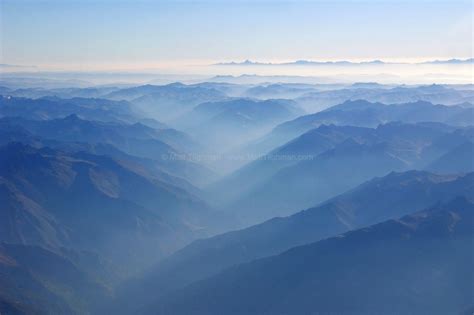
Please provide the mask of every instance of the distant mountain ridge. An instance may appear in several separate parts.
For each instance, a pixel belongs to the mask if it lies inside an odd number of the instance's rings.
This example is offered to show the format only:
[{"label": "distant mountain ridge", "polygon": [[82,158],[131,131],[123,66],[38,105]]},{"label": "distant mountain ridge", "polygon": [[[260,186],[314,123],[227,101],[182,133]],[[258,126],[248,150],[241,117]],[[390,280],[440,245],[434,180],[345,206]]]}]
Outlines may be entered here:
[{"label": "distant mountain ridge", "polygon": [[217,63],[211,65],[218,66],[280,66],[299,65],[310,66],[333,65],[341,65],[345,66],[360,65],[378,65],[391,64],[398,65],[396,64],[412,65],[435,64],[470,64],[474,63],[474,58],[469,58],[467,59],[459,59],[437,60],[428,61],[411,63],[407,62],[390,62],[378,60],[373,60],[357,62],[344,60],[334,61],[325,61],[303,60],[298,60],[290,62],[273,63],[271,62],[259,62],[255,61],[247,60],[240,62],[234,62],[236,61]]},{"label": "distant mountain ridge", "polygon": [[222,100],[227,98],[226,94],[210,86],[200,85],[187,85],[180,83],[174,83],[166,85],[146,85],[117,90],[103,97],[115,100],[126,100],[131,102],[141,111],[150,117],[163,121],[169,121],[175,119],[188,112],[201,103]]}]

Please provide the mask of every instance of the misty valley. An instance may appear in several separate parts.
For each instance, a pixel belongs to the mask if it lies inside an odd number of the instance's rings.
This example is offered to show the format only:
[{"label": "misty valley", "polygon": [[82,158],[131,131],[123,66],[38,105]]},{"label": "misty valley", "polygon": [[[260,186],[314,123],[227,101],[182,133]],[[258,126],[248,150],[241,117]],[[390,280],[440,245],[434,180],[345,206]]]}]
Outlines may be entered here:
[{"label": "misty valley", "polygon": [[472,84],[427,84],[411,85],[364,83],[315,84],[293,77],[290,83],[273,76],[236,77],[229,76],[184,83],[96,85],[83,86],[64,81],[33,80],[0,79],[0,314],[9,314],[423,314],[471,314],[474,310],[474,93]]}]

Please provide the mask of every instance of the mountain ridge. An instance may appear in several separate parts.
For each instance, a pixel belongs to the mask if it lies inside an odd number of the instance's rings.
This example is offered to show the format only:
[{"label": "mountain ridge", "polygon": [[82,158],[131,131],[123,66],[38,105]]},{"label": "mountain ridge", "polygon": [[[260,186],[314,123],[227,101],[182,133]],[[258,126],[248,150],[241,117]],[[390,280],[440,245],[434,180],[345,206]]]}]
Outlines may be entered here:
[{"label": "mountain ridge", "polygon": [[473,259],[471,254],[473,235],[474,204],[461,197],[396,220],[391,220],[314,243],[293,248],[279,255],[265,258],[232,267],[221,273],[204,281],[197,282],[167,297],[164,302],[158,302],[141,310],[141,314],[184,314],[191,310],[195,314],[260,314],[264,313],[281,314],[306,314],[310,311],[326,312],[395,313],[439,314],[463,312],[470,304],[473,297],[472,277],[465,277],[471,268]]}]

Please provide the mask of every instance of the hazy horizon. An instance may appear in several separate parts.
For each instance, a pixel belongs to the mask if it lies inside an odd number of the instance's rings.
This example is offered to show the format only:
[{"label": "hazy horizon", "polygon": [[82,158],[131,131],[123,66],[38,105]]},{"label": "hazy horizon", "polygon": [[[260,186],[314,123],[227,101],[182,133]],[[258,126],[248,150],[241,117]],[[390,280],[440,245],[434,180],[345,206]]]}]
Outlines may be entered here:
[{"label": "hazy horizon", "polygon": [[299,60],[333,61],[337,60],[360,61],[375,60],[416,62],[434,60],[473,58],[472,36],[473,18],[472,1],[394,1],[390,0],[364,1],[343,0],[339,1],[235,1],[231,3],[217,0],[195,1],[109,1],[5,0],[0,4],[2,44],[0,55],[1,64],[37,67],[40,71],[133,71],[154,70],[194,73],[203,72],[208,65],[221,62],[252,60],[263,62],[285,62]]}]

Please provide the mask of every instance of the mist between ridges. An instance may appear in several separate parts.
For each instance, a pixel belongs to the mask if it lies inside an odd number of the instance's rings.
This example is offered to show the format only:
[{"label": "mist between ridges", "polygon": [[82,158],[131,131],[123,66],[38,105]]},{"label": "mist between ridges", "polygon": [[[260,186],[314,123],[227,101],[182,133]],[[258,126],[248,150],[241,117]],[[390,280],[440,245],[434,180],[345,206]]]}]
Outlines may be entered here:
[{"label": "mist between ridges", "polygon": [[177,161],[175,160],[184,161],[192,161],[196,162],[211,161],[220,161],[224,160],[233,161],[255,161],[259,160],[276,161],[302,161],[313,160],[315,156],[313,155],[305,155],[283,154],[269,154],[265,155],[245,154],[202,154],[184,153],[180,154],[172,153],[167,154],[162,154],[160,159],[164,160]]}]

